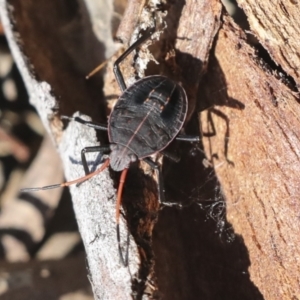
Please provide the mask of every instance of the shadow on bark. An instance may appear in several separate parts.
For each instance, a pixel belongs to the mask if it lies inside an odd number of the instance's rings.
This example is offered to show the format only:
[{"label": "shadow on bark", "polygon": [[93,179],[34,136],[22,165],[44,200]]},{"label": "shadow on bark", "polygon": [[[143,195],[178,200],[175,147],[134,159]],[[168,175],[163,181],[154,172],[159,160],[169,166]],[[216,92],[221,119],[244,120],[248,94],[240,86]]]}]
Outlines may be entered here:
[{"label": "shadow on bark", "polygon": [[[217,178],[211,163],[206,162],[202,145],[191,145],[182,142],[180,145],[181,161],[177,164],[164,160],[164,176],[166,184],[167,201],[178,203],[177,207],[165,207],[160,213],[153,234],[153,247],[155,258],[155,269],[159,290],[163,299],[250,299],[261,300],[263,296],[251,280],[248,270],[250,266],[249,254],[241,236],[235,234],[231,225],[226,218],[226,200],[222,192],[222,187]],[[239,109],[244,109],[244,104],[235,99],[228,98],[225,78],[215,58],[209,64],[208,75],[204,77],[198,92],[198,110],[217,105],[223,105]],[[220,113],[215,109],[211,109],[207,112],[217,114],[225,120],[227,128],[224,140],[224,154],[226,158],[230,133],[230,125],[228,117]],[[194,134],[197,127],[197,121],[195,116],[188,125],[187,133]],[[212,90],[216,90],[215,96],[207,93]],[[215,161],[219,158],[211,154]],[[227,163],[235,164],[228,159]]]}]

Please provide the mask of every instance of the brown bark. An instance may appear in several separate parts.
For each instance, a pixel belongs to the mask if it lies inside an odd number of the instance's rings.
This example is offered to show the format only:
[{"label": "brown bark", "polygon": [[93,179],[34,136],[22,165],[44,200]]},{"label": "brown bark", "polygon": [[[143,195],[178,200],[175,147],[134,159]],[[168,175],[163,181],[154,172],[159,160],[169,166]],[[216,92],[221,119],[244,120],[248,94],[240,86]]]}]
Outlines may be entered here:
[{"label": "brown bark", "polygon": [[[299,217],[299,150],[299,98],[291,79],[298,83],[297,64],[299,66],[298,51],[294,41],[297,37],[297,22],[293,22],[293,16],[287,21],[285,15],[292,3],[286,3],[287,11],[282,10],[285,4],[280,2],[275,6],[271,4],[245,1],[240,4],[245,8],[251,27],[257,35],[258,39],[271,55],[276,64],[280,64],[290,77],[290,83],[269,67],[247,43],[244,35],[231,19],[226,18],[217,38],[214,57],[211,61],[206,80],[205,96],[214,105],[213,109],[202,113],[202,123],[204,131],[211,127],[211,121],[217,133],[214,137],[205,138],[204,143],[210,158],[214,155],[219,160],[214,160],[215,170],[220,181],[227,201],[227,218],[236,232],[242,236],[248,251],[251,264],[249,270],[252,281],[259,289],[265,299],[298,299],[300,294],[299,281]],[[288,42],[279,34],[283,31],[289,32]],[[293,13],[299,12],[299,6],[293,5]],[[213,88],[212,82],[217,83]],[[273,38],[266,39],[266,35]]]},{"label": "brown bark", "polygon": [[300,32],[299,9],[299,5],[298,1],[277,1],[276,3],[269,1],[262,1],[258,2],[253,0],[237,0],[238,4],[243,8],[247,16],[252,32],[258,39],[261,44],[269,53],[276,64],[281,66],[288,75],[292,77],[295,82],[299,85],[300,81],[299,64],[300,60],[299,55],[299,36]]},{"label": "brown bark", "polygon": [[[264,47],[290,77],[289,82],[277,71],[272,70],[248,43],[244,33],[228,16],[221,14],[222,8],[220,1],[172,1],[155,6],[152,1],[137,1],[131,0],[117,35],[125,44],[134,41],[143,29],[152,26],[155,15],[158,30],[150,41],[122,64],[126,83],[131,85],[137,75],[163,74],[182,83],[189,97],[189,122],[185,129],[187,133],[198,133],[197,114],[205,108],[211,107],[199,115],[204,136],[203,142],[207,160],[200,145],[175,144],[170,147],[183,155],[179,164],[171,163],[166,158],[162,161],[167,200],[175,205],[160,210],[157,202],[156,187],[151,171],[145,173],[136,166],[130,170],[124,193],[124,208],[126,215],[121,224],[123,229],[126,221],[130,234],[129,253],[129,265],[126,269],[119,262],[115,232],[115,191],[108,171],[71,190],[74,207],[87,254],[92,285],[97,299],[187,299],[299,299],[298,273],[299,209],[298,198],[299,182],[297,174],[299,169],[298,95],[292,81],[298,82],[296,43],[296,19],[262,17],[265,10],[271,17],[277,6],[266,9],[263,3],[251,5],[251,1],[240,2],[249,17],[251,27]],[[1,0],[1,14],[8,38],[32,99],[59,148],[64,165],[67,179],[73,179],[83,174],[79,153],[83,147],[99,144],[94,130],[71,122],[65,131],[54,112],[70,116],[78,110],[99,122],[105,122],[110,110],[106,106],[108,99],[116,99],[120,93],[112,72],[112,62],[108,63],[104,83],[101,74],[86,83],[84,76],[116,48],[111,39],[112,28],[110,22],[101,25],[101,20],[113,20],[114,13],[109,1],[105,10],[100,8],[97,23],[101,27],[100,41],[94,37],[86,8],[82,2],[73,6],[61,1],[39,1],[39,6],[33,0],[9,1],[15,9],[9,13],[5,0]],[[300,8],[291,2],[277,13],[296,15]],[[98,167],[97,156],[91,156],[91,165]],[[99,133],[99,141],[104,144],[108,137]],[[122,230],[122,244],[126,242],[126,231]],[[149,63],[152,54],[159,64]],[[290,42],[286,42],[284,29],[288,32]],[[12,28],[18,33],[18,39],[13,33]]]}]

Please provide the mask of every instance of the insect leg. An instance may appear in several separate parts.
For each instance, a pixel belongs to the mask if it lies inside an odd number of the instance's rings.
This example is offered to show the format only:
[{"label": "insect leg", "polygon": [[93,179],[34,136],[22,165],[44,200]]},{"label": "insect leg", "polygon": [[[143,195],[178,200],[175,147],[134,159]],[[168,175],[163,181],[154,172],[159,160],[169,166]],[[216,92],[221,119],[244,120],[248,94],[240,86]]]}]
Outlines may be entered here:
[{"label": "insect leg", "polygon": [[149,28],[146,33],[130,46],[119,58],[115,61],[113,69],[116,79],[121,90],[122,91],[124,91],[126,89],[126,85],[122,74],[120,70],[119,65],[128,55],[140,45],[148,39],[154,33],[155,29],[156,28]]},{"label": "insect leg", "polygon": [[164,184],[161,169],[160,171],[160,166],[149,158],[144,158],[143,161],[145,161],[150,167],[154,169],[157,175],[158,181],[158,192],[159,202],[163,204],[164,202],[165,204],[165,197],[164,192],[165,192],[164,188]]},{"label": "insect leg", "polygon": [[119,184],[117,195],[116,212],[116,226],[117,238],[118,244],[119,254],[121,261],[124,266],[127,266],[128,262],[128,250],[125,258],[123,256],[121,246],[120,230],[119,223],[120,215],[120,211],[122,200],[122,193],[126,177],[128,170],[128,168],[126,168],[122,171],[120,179]]},{"label": "insect leg", "polygon": [[61,116],[62,119],[73,120],[77,122],[87,126],[93,128],[97,130],[107,131],[107,125],[94,122],[87,121],[79,117],[75,117]]},{"label": "insect leg", "polygon": [[199,142],[200,140],[200,136],[196,135],[191,135],[179,134],[175,139],[180,141],[193,142]]},{"label": "insect leg", "polygon": [[[165,194],[164,184],[163,180],[162,173],[158,164],[154,162],[149,158],[144,158],[143,161],[144,161],[152,168],[157,172],[158,182],[158,195],[160,204],[163,206],[173,207],[174,206],[178,207],[182,207],[182,205],[178,203],[170,202],[166,202],[165,198]],[[170,159],[175,161],[176,163],[177,158],[175,157],[168,156]],[[165,155],[164,151],[163,154]]]},{"label": "insect leg", "polygon": [[86,147],[81,150],[81,158],[83,167],[86,175],[88,175],[90,172],[90,170],[89,170],[86,158],[86,153],[98,152],[101,154],[101,158],[104,153],[108,153],[110,152],[110,148],[107,144],[105,147],[105,145],[103,146],[96,146]]}]

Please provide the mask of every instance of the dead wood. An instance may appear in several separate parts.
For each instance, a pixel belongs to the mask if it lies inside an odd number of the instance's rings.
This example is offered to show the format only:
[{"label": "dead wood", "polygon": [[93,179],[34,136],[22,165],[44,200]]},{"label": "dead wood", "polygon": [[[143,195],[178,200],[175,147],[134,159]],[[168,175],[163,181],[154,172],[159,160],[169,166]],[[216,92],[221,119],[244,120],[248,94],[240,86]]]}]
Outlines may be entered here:
[{"label": "dead wood", "polygon": [[[219,299],[290,299],[299,295],[297,282],[299,225],[298,210],[298,163],[299,134],[297,93],[290,87],[297,81],[296,56],[289,56],[291,49],[280,42],[280,47],[274,47],[277,35],[272,35],[273,27],[269,27],[271,39],[262,39],[262,30],[257,30],[254,21],[261,13],[251,14],[249,1],[241,3],[249,17],[250,23],[259,40],[290,78],[289,86],[279,71],[274,72],[248,43],[244,33],[226,16],[222,20],[222,7],[219,1],[174,1],[157,3],[131,0],[126,11],[117,35],[125,43],[133,42],[143,30],[153,25],[154,15],[158,30],[150,41],[122,65],[127,84],[132,84],[138,75],[164,74],[182,83],[189,97],[189,123],[186,127],[186,133],[198,133],[197,112],[212,106],[209,110],[201,113],[200,119],[204,135],[203,140],[207,161],[200,145],[174,144],[171,148],[182,155],[181,163],[175,164],[163,159],[163,168],[167,200],[177,205],[159,210],[155,183],[151,169],[146,174],[136,164],[130,171],[124,195],[124,207],[125,217],[122,221],[122,242],[129,251],[129,266],[125,268],[120,264],[115,233],[115,193],[114,182],[107,171],[71,190],[75,212],[86,250],[91,282],[97,299]],[[103,2],[97,14],[90,3],[53,1],[12,0],[1,0],[1,18],[14,55],[29,91],[32,103],[36,106],[61,155],[67,180],[83,176],[80,154],[82,147],[107,143],[107,136],[73,122],[63,125],[59,118],[60,114],[71,116],[78,111],[99,122],[106,122],[109,111],[107,100],[115,100],[120,93],[112,72],[112,62],[108,64],[104,80],[101,73],[89,81],[83,80],[86,74],[117,48],[112,41],[113,28],[110,21],[116,16],[111,1]],[[100,164],[96,156],[90,155],[90,167],[95,169]],[[101,30],[97,40],[92,30],[96,23]],[[92,26],[89,15],[98,16]],[[130,233],[127,246],[125,223]],[[151,62],[151,54],[159,64]]]},{"label": "dead wood", "polygon": [[256,36],[261,44],[269,53],[275,64],[281,66],[284,71],[299,85],[300,81],[299,65],[300,61],[299,56],[299,36],[300,32],[299,9],[299,5],[298,1],[279,1],[275,3],[268,1],[261,1],[258,3],[254,0],[237,0],[238,4],[242,7],[248,19],[251,29],[252,34]]},{"label": "dead wood", "polygon": [[[297,299],[300,292],[298,283],[299,265],[299,191],[300,183],[298,174],[300,169],[299,156],[299,115],[300,111],[298,95],[275,70],[270,68],[252,47],[247,44],[245,35],[230,18],[225,18],[217,39],[215,49],[203,87],[206,101],[212,104],[213,108],[201,114],[203,131],[207,133],[212,131],[212,124],[216,135],[204,138],[206,153],[213,162],[226,199],[227,209],[227,219],[232,225],[236,233],[242,236],[248,252],[250,261],[249,270],[251,278],[265,299]],[[274,55],[279,49],[271,48]],[[289,75],[294,76],[292,71]]]}]

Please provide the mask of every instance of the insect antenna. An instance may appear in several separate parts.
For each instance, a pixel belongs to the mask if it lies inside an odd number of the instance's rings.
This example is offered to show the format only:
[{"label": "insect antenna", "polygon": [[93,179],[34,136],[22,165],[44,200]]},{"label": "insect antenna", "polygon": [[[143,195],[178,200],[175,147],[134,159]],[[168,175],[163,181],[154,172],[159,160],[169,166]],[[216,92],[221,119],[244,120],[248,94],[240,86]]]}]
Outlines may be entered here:
[{"label": "insect antenna", "polygon": [[114,54],[105,60],[98,66],[94,69],[87,75],[86,76],[85,78],[88,80],[89,79],[93,76],[103,68],[104,68],[105,65],[111,60],[114,55]]},{"label": "insect antenna", "polygon": [[126,267],[128,263],[128,250],[125,257],[124,259],[121,247],[120,228],[119,225],[120,213],[120,209],[122,201],[122,193],[124,185],[128,170],[128,168],[126,168],[122,171],[120,179],[119,184],[117,195],[116,210],[116,223],[117,239],[118,243],[119,255],[121,259],[123,265]]},{"label": "insect antenna", "polygon": [[100,168],[93,172],[88,174],[88,175],[82,177],[75,180],[70,181],[58,184],[50,185],[42,187],[30,188],[25,188],[21,189],[21,192],[32,192],[36,191],[53,189],[61,187],[65,187],[78,183],[80,183],[98,174],[104,170],[106,168],[107,168],[110,162],[109,159],[107,159]]}]

